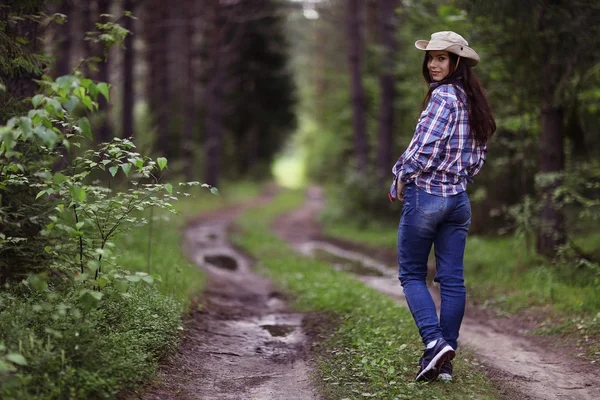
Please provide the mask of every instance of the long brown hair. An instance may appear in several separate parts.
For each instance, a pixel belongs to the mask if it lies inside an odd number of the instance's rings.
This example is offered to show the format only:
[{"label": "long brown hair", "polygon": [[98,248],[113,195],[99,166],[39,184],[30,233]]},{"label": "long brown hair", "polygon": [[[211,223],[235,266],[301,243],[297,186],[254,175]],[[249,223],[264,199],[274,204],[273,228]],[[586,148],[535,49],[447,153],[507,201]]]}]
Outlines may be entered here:
[{"label": "long brown hair", "polygon": [[[450,58],[450,69],[452,72],[439,83],[457,85],[461,82],[463,88],[467,95],[466,104],[469,111],[469,120],[470,130],[479,144],[486,144],[496,130],[496,125],[487,96],[481,83],[472,69],[468,64],[466,59],[459,60],[459,56],[453,53],[449,52]],[[423,76],[428,84],[434,82],[427,67],[429,56],[427,51],[423,60],[422,72]],[[423,111],[427,106],[432,95],[433,88],[430,88],[423,102]],[[465,99],[461,99],[459,95],[459,101],[465,102]]]}]

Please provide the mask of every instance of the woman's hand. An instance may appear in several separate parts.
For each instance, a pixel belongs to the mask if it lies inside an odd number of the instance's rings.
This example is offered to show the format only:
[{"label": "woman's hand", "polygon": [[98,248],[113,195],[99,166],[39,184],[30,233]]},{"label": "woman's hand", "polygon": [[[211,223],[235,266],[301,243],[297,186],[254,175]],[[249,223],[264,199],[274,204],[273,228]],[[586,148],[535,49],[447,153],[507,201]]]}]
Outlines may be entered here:
[{"label": "woman's hand", "polygon": [[396,187],[397,191],[397,200],[401,201],[401,203],[404,199],[404,186],[405,188],[404,182],[403,184],[399,178],[397,181]]}]

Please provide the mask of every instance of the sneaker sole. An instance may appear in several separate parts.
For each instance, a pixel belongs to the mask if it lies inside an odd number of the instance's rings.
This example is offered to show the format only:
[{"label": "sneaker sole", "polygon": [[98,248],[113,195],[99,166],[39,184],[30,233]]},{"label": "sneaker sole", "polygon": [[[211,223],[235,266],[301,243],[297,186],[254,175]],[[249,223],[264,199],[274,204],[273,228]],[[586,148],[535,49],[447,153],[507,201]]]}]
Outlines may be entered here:
[{"label": "sneaker sole", "polygon": [[452,375],[451,375],[447,373],[440,373],[438,377],[438,380],[443,381],[452,381]]},{"label": "sneaker sole", "polygon": [[430,381],[435,379],[439,376],[430,377],[424,377],[428,372],[439,368],[441,364],[447,361],[451,361],[455,356],[455,352],[453,348],[449,345],[447,345],[434,357],[423,371],[420,372],[416,378],[416,381],[423,381],[421,380]]}]

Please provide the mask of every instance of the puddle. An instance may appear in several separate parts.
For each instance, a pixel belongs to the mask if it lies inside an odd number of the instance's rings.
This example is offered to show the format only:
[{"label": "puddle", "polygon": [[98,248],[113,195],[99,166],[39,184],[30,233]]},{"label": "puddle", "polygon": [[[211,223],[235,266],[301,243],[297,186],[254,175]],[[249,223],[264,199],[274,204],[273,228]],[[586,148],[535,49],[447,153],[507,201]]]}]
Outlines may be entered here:
[{"label": "puddle", "polygon": [[238,265],[237,261],[233,258],[225,255],[205,255],[204,258],[206,262],[211,264],[219,268],[234,271],[238,269]]},{"label": "puddle", "polygon": [[262,328],[268,331],[271,335],[272,336],[277,337],[281,337],[286,336],[293,332],[296,328],[297,327],[286,325],[261,325],[261,329]]},{"label": "puddle", "polygon": [[366,265],[362,262],[360,260],[347,258],[339,255],[333,254],[326,250],[319,248],[315,248],[312,252],[313,257],[317,259],[334,265],[338,269],[359,275],[368,276],[382,276],[385,274],[380,270]]}]

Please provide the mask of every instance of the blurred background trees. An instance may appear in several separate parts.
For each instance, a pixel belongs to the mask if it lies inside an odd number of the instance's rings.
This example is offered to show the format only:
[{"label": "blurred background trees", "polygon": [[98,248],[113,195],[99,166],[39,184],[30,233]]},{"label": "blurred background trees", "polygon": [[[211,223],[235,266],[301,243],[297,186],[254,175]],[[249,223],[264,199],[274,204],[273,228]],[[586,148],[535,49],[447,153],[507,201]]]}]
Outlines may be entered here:
[{"label": "blurred background trees", "polygon": [[[385,204],[384,197],[391,180],[391,166],[410,141],[426,89],[420,73],[423,53],[414,49],[414,40],[427,39],[434,31],[453,30],[463,35],[481,55],[482,63],[475,69],[488,91],[499,128],[489,147],[488,163],[470,190],[473,209],[472,232],[492,234],[518,232],[541,254],[552,257],[564,245],[575,245],[576,236],[597,236],[599,215],[598,144],[600,58],[593,50],[599,46],[600,6],[594,1],[501,1],[493,3],[467,0],[453,1],[331,1],[304,2],[304,15],[315,15],[313,20],[291,19],[299,25],[313,24],[295,37],[293,53],[302,89],[298,143],[303,146],[309,177],[325,183],[333,183],[332,200],[336,203],[326,211],[324,218],[335,220],[349,217],[363,225],[385,224],[398,206]],[[356,120],[363,112],[366,117],[367,161],[356,149],[364,128]],[[351,28],[363,32],[345,37],[342,30],[344,13]],[[349,73],[340,68],[340,52],[348,55]],[[360,81],[364,88],[364,101],[359,93],[356,61],[361,62]],[[357,174],[352,167],[354,163],[369,174]],[[385,176],[383,182],[377,180],[374,170]],[[585,175],[584,179],[573,179],[574,175]],[[357,56],[357,45],[363,48]]]},{"label": "blurred background trees", "polygon": [[[398,204],[388,204],[386,193],[391,181],[391,167],[410,140],[426,89],[420,73],[423,53],[414,49],[414,40],[429,38],[432,32],[451,29],[463,35],[481,55],[482,63],[475,69],[487,88],[499,127],[490,145],[488,163],[471,190],[474,234],[520,232],[539,253],[553,257],[562,244],[575,244],[576,235],[597,235],[599,210],[600,90],[599,38],[600,6],[592,0],[501,1],[492,3],[472,0],[441,1],[363,0],[23,0],[4,0],[0,9],[0,64],[1,70],[0,111],[3,122],[24,106],[22,100],[35,93],[35,80],[45,73],[54,78],[77,71],[112,84],[110,102],[100,103],[100,112],[90,116],[96,141],[133,136],[139,151],[169,158],[169,174],[216,185],[238,179],[269,179],[274,159],[292,154],[301,158],[308,180],[330,187],[330,203],[322,218],[351,219],[362,225],[397,224]],[[107,51],[102,42],[116,38],[85,35],[115,21],[132,33],[125,38],[124,48]]]}]

